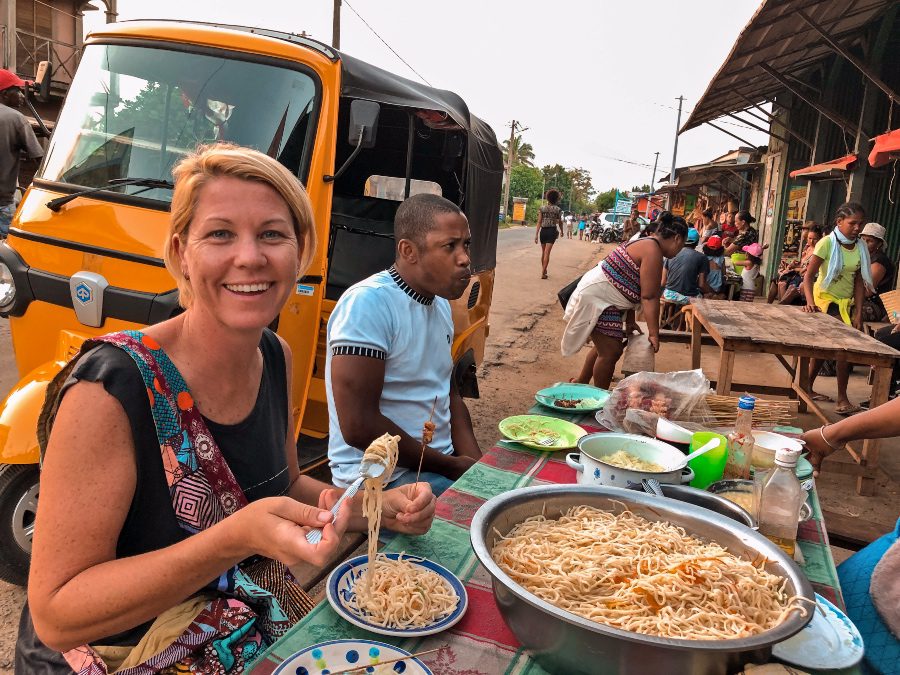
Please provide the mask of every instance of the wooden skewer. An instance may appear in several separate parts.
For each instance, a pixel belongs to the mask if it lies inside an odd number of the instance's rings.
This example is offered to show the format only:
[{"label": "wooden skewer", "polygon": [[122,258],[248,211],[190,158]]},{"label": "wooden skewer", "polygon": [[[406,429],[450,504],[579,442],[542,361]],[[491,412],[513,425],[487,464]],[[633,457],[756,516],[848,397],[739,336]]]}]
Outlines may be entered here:
[{"label": "wooden skewer", "polygon": [[[422,444],[421,449],[420,460],[417,472],[416,479],[412,485],[409,492],[409,499],[414,500],[416,490],[415,486],[418,482],[423,463],[426,444],[425,437],[425,425],[423,425]],[[427,423],[432,422],[437,400],[437,396],[436,395]]]},{"label": "wooden skewer", "polygon": [[347,670],[337,671],[334,675],[350,675],[356,673],[361,673],[370,667],[377,669],[381,666],[397,662],[416,658],[425,655],[437,652],[444,647],[441,647],[424,651],[379,662],[375,664],[368,664],[352,668]]}]

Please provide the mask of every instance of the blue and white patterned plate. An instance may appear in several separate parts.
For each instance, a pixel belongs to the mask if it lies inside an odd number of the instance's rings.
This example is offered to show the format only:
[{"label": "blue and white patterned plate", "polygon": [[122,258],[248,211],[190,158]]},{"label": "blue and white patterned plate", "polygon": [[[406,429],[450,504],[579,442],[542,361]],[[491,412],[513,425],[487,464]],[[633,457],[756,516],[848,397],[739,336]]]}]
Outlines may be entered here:
[{"label": "blue and white patterned plate", "polygon": [[848,668],[858,663],[864,656],[864,646],[862,637],[853,623],[843,612],[821,595],[816,594],[817,605],[813,618],[799,633],[788,639],[773,646],[772,654],[779,659],[804,668],[821,669],[837,669]]},{"label": "blue and white patterned plate", "polygon": [[[423,627],[403,629],[395,628],[387,628],[370,622],[354,613],[347,602],[354,598],[354,587],[368,566],[368,555],[363,555],[346,561],[334,569],[327,580],[326,589],[326,596],[333,609],[343,618],[352,624],[377,634],[399,637],[411,637],[431,635],[450,628],[461,620],[467,608],[468,599],[466,591],[461,581],[449,570],[429,560],[403,554],[403,558],[414,564],[436,573],[443,578],[460,599],[455,610],[447,616]],[[385,553],[387,557],[394,560],[399,559],[400,553]]]},{"label": "blue and white patterned plate", "polygon": [[[273,675],[340,675],[343,671],[366,666],[366,672],[376,672],[375,666],[380,663],[404,656],[410,656],[409,652],[385,643],[367,640],[350,640],[344,639],[325,642],[308,647],[296,653],[287,659],[274,671]],[[433,675],[431,670],[415,657],[384,665],[378,672],[406,675]]]}]

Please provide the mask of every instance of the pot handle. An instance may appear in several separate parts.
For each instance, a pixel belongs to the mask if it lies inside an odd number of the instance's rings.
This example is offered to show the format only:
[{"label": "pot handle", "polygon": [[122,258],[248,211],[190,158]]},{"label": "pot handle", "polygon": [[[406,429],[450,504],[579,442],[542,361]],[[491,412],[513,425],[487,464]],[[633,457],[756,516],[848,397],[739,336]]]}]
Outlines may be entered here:
[{"label": "pot handle", "polygon": [[690,483],[695,478],[695,474],[694,470],[690,467],[687,466],[682,469],[681,479],[681,483],[684,484]]},{"label": "pot handle", "polygon": [[566,464],[578,472],[584,472],[584,468],[583,464],[579,462],[576,458],[580,458],[580,453],[568,453],[566,456]]}]

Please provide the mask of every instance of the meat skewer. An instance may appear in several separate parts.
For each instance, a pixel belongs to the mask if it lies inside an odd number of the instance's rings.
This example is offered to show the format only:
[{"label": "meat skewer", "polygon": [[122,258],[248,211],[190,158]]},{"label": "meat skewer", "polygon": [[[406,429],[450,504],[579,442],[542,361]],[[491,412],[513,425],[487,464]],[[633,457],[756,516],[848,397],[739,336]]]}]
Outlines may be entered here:
[{"label": "meat skewer", "polygon": [[432,441],[434,431],[436,427],[432,420],[434,412],[436,407],[437,397],[435,397],[431,411],[428,420],[424,423],[422,433],[422,442],[419,466],[417,472],[416,479],[412,485],[409,496],[410,500],[414,499],[415,493],[415,484],[418,483],[424,458],[425,447]]}]

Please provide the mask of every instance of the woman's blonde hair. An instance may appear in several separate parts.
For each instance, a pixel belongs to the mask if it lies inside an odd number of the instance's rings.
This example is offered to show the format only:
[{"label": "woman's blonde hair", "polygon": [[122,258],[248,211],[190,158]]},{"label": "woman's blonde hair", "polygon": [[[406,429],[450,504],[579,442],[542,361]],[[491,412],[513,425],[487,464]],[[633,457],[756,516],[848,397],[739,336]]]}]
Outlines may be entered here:
[{"label": "woman's blonde hair", "polygon": [[276,160],[256,150],[225,143],[201,146],[173,169],[174,183],[169,233],[165,244],[164,257],[166,267],[176,281],[179,292],[179,303],[186,309],[192,304],[193,296],[190,282],[184,275],[173,245],[174,236],[178,235],[184,238],[194,216],[201,189],[212,180],[221,177],[230,177],[262,183],[274,189],[284,200],[292,216],[294,231],[297,237],[300,251],[298,277],[302,276],[311,263],[316,247],[316,237],[312,207],[308,195],[296,176]]}]

